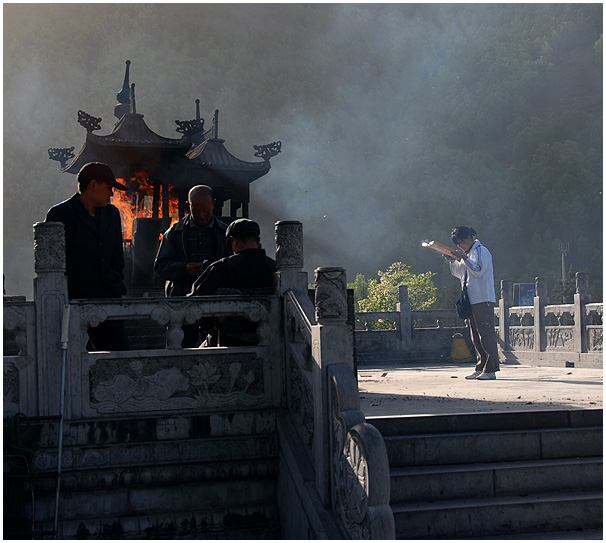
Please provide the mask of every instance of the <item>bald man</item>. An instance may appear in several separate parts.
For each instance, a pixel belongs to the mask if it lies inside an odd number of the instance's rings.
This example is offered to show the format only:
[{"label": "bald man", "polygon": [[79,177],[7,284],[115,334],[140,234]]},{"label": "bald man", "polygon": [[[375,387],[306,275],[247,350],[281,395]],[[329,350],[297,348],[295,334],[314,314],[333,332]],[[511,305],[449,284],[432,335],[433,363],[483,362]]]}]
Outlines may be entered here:
[{"label": "bald man", "polygon": [[[189,190],[188,199],[190,212],[166,231],[161,241],[154,265],[155,273],[165,281],[165,296],[185,296],[190,292],[195,281],[210,264],[232,253],[226,245],[226,235],[227,225],[216,218],[213,214],[215,200],[211,187],[204,185],[198,185]],[[182,348],[199,347],[201,341],[196,325],[186,325],[183,328],[185,333]]]}]

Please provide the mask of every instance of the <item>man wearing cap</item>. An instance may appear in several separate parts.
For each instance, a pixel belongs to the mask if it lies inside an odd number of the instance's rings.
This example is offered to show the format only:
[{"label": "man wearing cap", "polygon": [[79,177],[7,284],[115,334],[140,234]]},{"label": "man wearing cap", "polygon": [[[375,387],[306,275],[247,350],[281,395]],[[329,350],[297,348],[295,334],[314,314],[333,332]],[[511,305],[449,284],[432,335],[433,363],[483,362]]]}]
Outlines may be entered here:
[{"label": "man wearing cap", "polygon": [[234,254],[224,258],[210,265],[204,273],[194,282],[191,293],[193,296],[214,294],[220,288],[248,289],[273,288],[273,275],[276,270],[276,262],[266,255],[265,250],[260,247],[260,228],[256,222],[248,219],[237,219],[228,226],[226,236]]},{"label": "man wearing cap", "polygon": [[[165,283],[165,293],[167,297],[184,296],[190,293],[193,283],[211,263],[232,253],[225,243],[227,225],[215,217],[213,213],[215,204],[212,188],[206,185],[196,185],[188,192],[188,201],[190,212],[166,231],[161,240],[154,264],[154,271]],[[200,331],[198,325],[183,325],[184,338],[181,344],[183,348],[199,347],[200,343]]]},{"label": "man wearing cap", "polygon": [[[124,266],[123,243],[120,214],[117,208],[109,203],[114,189],[127,190],[126,186],[116,181],[114,174],[107,164],[92,162],[83,166],[77,176],[78,192],[69,199],[54,206],[46,213],[46,222],[62,222],[65,227],[66,261],[66,272],[68,283],[68,299],[96,299],[119,298],[126,293],[123,270]],[[97,327],[89,329],[89,350],[128,350],[128,341],[122,321],[106,321]]]},{"label": "man wearing cap", "polygon": [[[271,290],[273,286],[273,277],[276,270],[276,261],[267,256],[260,244],[260,228],[256,222],[248,219],[238,219],[229,225],[226,232],[227,239],[234,254],[219,260],[210,265],[202,275],[194,282],[190,296],[195,296],[215,294],[221,289],[236,289],[243,293],[253,293],[263,289]],[[222,345],[245,345],[256,344],[256,325],[251,326],[249,322],[242,319],[231,318],[221,320],[222,334],[230,336],[229,340],[220,341]]]}]

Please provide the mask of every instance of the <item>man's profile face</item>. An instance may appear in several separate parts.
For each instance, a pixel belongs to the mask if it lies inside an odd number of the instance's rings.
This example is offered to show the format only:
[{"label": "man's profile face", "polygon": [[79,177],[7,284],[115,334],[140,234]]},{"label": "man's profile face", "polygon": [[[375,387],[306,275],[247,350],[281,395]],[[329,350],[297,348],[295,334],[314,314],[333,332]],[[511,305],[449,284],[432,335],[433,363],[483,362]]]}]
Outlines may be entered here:
[{"label": "man's profile face", "polygon": [[198,226],[203,227],[207,225],[211,220],[213,215],[214,201],[210,195],[201,193],[190,196],[189,204],[191,215],[193,220]]},{"label": "man's profile face", "polygon": [[92,180],[89,185],[90,193],[91,197],[92,197],[96,207],[103,207],[107,206],[110,202],[111,198],[113,194],[113,189],[111,185],[107,183],[103,182],[99,182],[95,180]]},{"label": "man's profile face", "polygon": [[462,239],[457,239],[457,245],[461,250],[465,252],[467,251],[473,246],[474,242],[473,238],[470,235],[468,238]]}]

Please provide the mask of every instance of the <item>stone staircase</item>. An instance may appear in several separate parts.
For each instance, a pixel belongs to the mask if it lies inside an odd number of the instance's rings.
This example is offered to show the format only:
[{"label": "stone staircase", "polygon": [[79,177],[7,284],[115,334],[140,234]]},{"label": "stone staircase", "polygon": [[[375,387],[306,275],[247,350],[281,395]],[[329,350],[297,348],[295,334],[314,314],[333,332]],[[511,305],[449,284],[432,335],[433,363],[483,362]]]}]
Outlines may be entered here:
[{"label": "stone staircase", "polygon": [[447,415],[367,417],[367,421],[377,427],[384,437],[388,453],[391,473],[391,505],[394,514],[398,539],[462,539],[583,530],[601,530],[603,513],[602,498],[602,410],[573,410],[569,411],[540,411]]},{"label": "stone staircase", "polygon": [[[155,416],[141,418],[70,422],[65,425],[61,492],[57,539],[275,539],[281,537],[277,499],[278,447],[275,410],[188,416]],[[38,478],[35,490],[36,519],[54,519],[57,460],[57,423],[32,426],[23,436],[35,443]],[[51,532],[53,521],[36,522],[36,532]]]}]

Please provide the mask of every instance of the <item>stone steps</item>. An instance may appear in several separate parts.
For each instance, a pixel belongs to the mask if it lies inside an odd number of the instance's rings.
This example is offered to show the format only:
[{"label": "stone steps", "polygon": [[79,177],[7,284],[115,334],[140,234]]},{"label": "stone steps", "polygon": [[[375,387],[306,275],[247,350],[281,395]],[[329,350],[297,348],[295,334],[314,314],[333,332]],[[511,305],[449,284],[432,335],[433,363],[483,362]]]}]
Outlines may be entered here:
[{"label": "stone steps", "polygon": [[601,490],[590,492],[539,494],[530,495],[525,497],[513,496],[499,498],[459,500],[429,503],[425,502],[415,505],[391,504],[395,519],[397,539],[464,539],[469,537],[504,536],[519,533],[535,533],[595,528],[600,527],[603,511]]},{"label": "stone steps", "polygon": [[[111,539],[117,536],[136,539],[152,537],[171,538],[226,538],[244,530],[279,535],[279,522],[276,498],[276,477],[182,484],[134,485],[129,487],[103,488],[61,492],[59,539]],[[48,496],[38,501],[40,514],[48,518],[52,516],[55,501]]]},{"label": "stone steps", "polygon": [[[65,424],[58,534],[57,539],[136,539],[149,538],[172,539],[247,539],[251,537],[274,539],[281,537],[277,499],[278,457],[279,451],[275,412],[266,410],[190,416],[153,416],[134,419],[106,419],[102,421],[70,421]],[[36,529],[47,531],[53,528],[57,462],[57,423],[45,423],[30,429],[32,442],[36,444],[36,466],[39,477],[36,489]]]},{"label": "stone steps", "polygon": [[383,433],[391,468],[391,505],[394,515],[398,539],[482,538],[492,536],[602,528],[602,410],[559,411],[384,417],[366,417]]},{"label": "stone steps", "polygon": [[482,498],[491,498],[515,495],[523,496],[533,494],[538,487],[544,492],[595,490],[595,482],[602,479],[602,457],[597,457],[584,458],[475,464],[397,468],[391,469],[391,501],[399,504],[416,503],[420,500],[432,501],[437,496],[442,500]]}]

